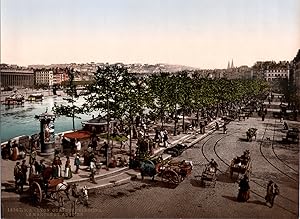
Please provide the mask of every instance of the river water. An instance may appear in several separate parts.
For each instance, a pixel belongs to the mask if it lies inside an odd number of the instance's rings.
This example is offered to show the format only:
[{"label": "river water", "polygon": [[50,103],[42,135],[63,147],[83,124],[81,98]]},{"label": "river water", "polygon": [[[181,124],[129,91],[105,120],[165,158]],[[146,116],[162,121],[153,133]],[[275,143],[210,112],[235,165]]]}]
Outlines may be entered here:
[{"label": "river water", "polygon": [[[35,116],[45,112],[47,108],[50,113],[55,103],[60,104],[66,103],[63,97],[57,96],[49,96],[44,98],[43,102],[31,102],[25,101],[24,106],[9,106],[1,105],[1,123],[0,128],[1,142],[4,142],[14,137],[22,135],[31,135],[40,132],[40,125],[39,120],[34,118]],[[72,119],[64,116],[60,116],[55,118],[55,133],[66,131],[72,129]],[[87,115],[79,115],[80,119],[75,118],[75,128],[79,129],[83,128],[81,122],[91,119],[93,114],[96,116],[99,113],[94,113]],[[79,105],[85,101],[83,99],[79,99],[78,102]]]}]

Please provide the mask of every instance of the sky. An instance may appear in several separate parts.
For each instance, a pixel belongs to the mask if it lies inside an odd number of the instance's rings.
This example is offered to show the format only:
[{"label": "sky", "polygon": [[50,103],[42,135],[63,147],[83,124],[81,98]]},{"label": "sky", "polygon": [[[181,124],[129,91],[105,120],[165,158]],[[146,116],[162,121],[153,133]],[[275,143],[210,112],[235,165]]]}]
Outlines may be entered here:
[{"label": "sky", "polygon": [[257,61],[272,60],[276,61],[293,59],[300,48],[300,0],[294,0],[134,0],[1,0],[1,63],[16,64],[25,66],[32,64],[48,64],[102,62],[114,63],[118,62],[129,63],[146,63],[150,64],[161,63],[176,64],[202,68],[226,68],[228,62],[232,60],[235,66],[246,65],[251,66]]}]

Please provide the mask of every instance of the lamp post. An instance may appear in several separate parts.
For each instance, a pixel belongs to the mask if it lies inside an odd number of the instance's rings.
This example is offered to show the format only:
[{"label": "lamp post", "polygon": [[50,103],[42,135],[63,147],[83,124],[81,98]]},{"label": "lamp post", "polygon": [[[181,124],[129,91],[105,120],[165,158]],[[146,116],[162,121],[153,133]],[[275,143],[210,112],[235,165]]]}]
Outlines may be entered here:
[{"label": "lamp post", "polygon": [[40,155],[43,156],[48,156],[53,154],[55,149],[55,144],[54,129],[54,125],[55,115],[51,113],[47,113],[47,110],[46,112],[36,116],[36,118],[38,118],[40,122],[40,142],[41,150]]}]

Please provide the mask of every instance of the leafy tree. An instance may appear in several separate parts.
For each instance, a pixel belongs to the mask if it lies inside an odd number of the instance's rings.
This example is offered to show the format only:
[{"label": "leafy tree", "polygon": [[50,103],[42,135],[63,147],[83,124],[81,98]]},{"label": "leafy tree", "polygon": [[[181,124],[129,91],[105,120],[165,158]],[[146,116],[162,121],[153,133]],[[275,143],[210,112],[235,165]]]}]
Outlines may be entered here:
[{"label": "leafy tree", "polygon": [[61,115],[72,118],[72,126],[73,132],[75,129],[75,118],[80,118],[80,117],[76,115],[79,114],[83,112],[82,107],[80,106],[75,105],[79,97],[77,94],[77,91],[76,86],[74,82],[74,73],[73,69],[67,69],[68,78],[68,82],[66,85],[67,93],[68,97],[63,99],[66,100],[68,104],[61,105],[57,105],[55,104],[52,110],[54,111],[56,115]]}]

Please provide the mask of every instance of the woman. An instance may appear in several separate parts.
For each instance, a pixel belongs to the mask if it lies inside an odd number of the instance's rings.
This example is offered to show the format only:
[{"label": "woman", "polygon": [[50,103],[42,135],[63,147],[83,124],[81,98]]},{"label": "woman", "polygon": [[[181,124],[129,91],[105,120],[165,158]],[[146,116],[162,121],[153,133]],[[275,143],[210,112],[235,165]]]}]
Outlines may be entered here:
[{"label": "woman", "polygon": [[240,181],[239,186],[239,191],[237,199],[240,202],[246,202],[250,197],[250,190],[249,181],[247,175],[245,174],[243,179]]},{"label": "woman", "polygon": [[72,174],[70,162],[70,159],[67,155],[66,159],[67,158],[65,166],[65,174],[64,178],[68,179],[72,178]]}]

